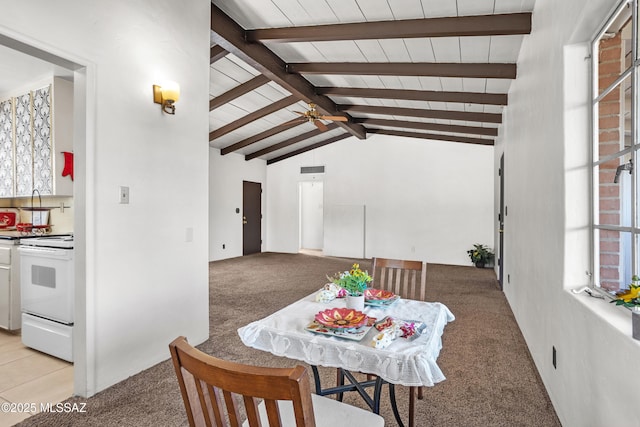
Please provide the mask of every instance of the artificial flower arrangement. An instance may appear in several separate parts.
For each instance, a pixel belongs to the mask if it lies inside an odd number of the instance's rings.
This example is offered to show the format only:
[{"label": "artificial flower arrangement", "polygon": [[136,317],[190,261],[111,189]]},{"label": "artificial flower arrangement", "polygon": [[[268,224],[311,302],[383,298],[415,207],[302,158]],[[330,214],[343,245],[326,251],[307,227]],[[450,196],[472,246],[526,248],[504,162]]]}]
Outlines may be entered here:
[{"label": "artificial flower arrangement", "polygon": [[617,305],[622,305],[629,308],[635,308],[640,307],[640,278],[635,274],[632,278],[632,282],[629,286],[629,288],[616,293],[616,299],[613,299],[611,302]]},{"label": "artificial flower arrangement", "polygon": [[345,290],[349,295],[354,296],[362,295],[367,287],[367,284],[372,281],[372,277],[368,273],[368,271],[361,270],[359,264],[354,263],[351,269],[337,274],[332,277],[326,276],[330,281]]}]

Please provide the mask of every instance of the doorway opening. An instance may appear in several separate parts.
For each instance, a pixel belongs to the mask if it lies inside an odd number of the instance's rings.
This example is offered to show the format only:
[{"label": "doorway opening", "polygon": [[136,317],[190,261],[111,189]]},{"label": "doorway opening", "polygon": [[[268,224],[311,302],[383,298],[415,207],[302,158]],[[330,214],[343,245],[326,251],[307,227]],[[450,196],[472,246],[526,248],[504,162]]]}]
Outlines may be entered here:
[{"label": "doorway opening", "polygon": [[[87,367],[88,358],[86,328],[87,319],[86,294],[86,237],[85,228],[87,212],[84,207],[88,205],[85,195],[86,181],[86,145],[92,145],[93,139],[87,133],[87,127],[89,98],[93,101],[93,97],[87,95],[88,75],[93,76],[93,69],[88,70],[87,66],[58,54],[37,42],[17,40],[2,33],[0,27],[0,57],[3,63],[11,66],[4,68],[0,77],[4,85],[0,93],[10,96],[11,92],[49,78],[56,77],[73,83],[73,109],[71,113],[75,177],[72,204],[81,208],[73,210],[73,217],[69,225],[74,232],[76,267],[74,271],[75,291],[75,317],[73,352],[73,364],[56,359],[51,360],[43,352],[31,357],[29,361],[34,363],[33,369],[43,373],[42,377],[28,379],[31,388],[38,388],[37,383],[42,380],[45,385],[52,375],[56,376],[57,387],[50,394],[34,396],[32,401],[59,402],[73,395],[88,396],[93,395],[93,378]],[[48,374],[37,367],[41,365],[54,366],[55,372]],[[0,338],[20,339],[19,335],[4,335]],[[44,385],[41,389],[51,388]]]},{"label": "doorway opening", "polygon": [[323,205],[324,195],[323,181],[304,181],[299,183],[299,252],[314,255],[322,255],[324,243],[324,209]]}]

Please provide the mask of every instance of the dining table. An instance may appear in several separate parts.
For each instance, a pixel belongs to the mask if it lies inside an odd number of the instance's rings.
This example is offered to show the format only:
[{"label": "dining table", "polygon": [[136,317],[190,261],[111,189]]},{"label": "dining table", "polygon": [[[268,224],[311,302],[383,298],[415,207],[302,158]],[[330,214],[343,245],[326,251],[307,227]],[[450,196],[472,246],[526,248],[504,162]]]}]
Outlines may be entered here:
[{"label": "dining table", "polygon": [[[391,404],[395,419],[400,426],[404,426],[395,401],[395,385],[411,387],[410,399],[409,426],[414,426],[414,387],[430,387],[444,380],[445,376],[436,362],[442,347],[442,337],[446,324],[456,318],[443,303],[396,298],[389,304],[379,304],[376,300],[366,304],[363,312],[369,321],[355,333],[322,329],[314,319],[318,313],[335,308],[346,308],[346,298],[337,298],[327,302],[319,302],[316,297],[320,290],[300,299],[268,316],[239,328],[238,333],[244,345],[291,359],[305,362],[312,367],[317,395],[337,394],[340,400],[344,391],[357,391],[374,412],[379,413],[381,388],[388,383]],[[408,322],[419,327],[412,336],[405,338],[399,336],[386,345],[375,346],[380,332],[373,324],[386,319]],[[335,386],[322,388],[317,366],[338,368],[338,382]],[[355,373],[367,374],[365,380],[357,379]],[[373,387],[373,396],[366,392],[368,387]],[[349,385],[343,382],[345,377],[350,381]]]}]

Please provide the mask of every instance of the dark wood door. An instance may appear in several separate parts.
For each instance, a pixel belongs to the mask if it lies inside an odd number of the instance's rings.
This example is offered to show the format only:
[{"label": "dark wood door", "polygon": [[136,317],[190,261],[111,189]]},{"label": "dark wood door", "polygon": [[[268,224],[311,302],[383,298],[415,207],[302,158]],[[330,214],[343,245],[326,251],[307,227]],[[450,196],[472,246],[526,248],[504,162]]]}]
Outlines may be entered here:
[{"label": "dark wood door", "polygon": [[261,252],[261,221],[262,217],[261,210],[261,195],[262,191],[260,183],[251,182],[247,181],[243,181],[243,255],[246,255]]}]

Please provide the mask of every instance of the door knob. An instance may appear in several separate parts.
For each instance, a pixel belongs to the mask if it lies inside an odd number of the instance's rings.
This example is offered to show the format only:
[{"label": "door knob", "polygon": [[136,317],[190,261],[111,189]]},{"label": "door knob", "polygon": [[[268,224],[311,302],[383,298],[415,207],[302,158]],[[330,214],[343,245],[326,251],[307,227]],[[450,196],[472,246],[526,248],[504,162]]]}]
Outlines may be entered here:
[{"label": "door knob", "polygon": [[243,225],[248,223],[247,222],[246,216],[243,216],[243,223],[242,221]]}]

